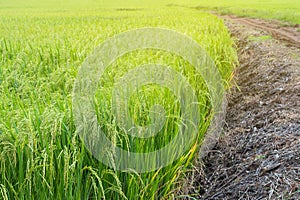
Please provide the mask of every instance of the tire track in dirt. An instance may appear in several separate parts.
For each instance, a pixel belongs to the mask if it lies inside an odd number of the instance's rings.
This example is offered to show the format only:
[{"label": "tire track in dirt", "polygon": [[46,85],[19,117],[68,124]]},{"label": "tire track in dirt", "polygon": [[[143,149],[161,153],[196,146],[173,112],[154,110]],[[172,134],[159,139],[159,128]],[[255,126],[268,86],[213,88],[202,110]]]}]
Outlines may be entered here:
[{"label": "tire track in dirt", "polygon": [[275,38],[284,42],[292,46],[294,46],[300,48],[300,32],[297,31],[297,28],[299,28],[299,25],[298,25],[294,27],[284,27],[277,22],[272,22],[272,23],[258,19],[245,18],[228,15],[219,16],[221,17],[221,18],[233,21],[236,23],[242,24],[244,25],[253,27],[257,29],[266,31],[270,34]]}]

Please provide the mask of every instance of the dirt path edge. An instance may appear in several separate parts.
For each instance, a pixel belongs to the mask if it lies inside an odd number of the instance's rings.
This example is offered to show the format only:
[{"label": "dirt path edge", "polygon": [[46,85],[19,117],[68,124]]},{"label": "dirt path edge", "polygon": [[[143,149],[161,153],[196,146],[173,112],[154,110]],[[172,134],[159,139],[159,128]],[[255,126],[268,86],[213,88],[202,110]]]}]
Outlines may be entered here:
[{"label": "dirt path edge", "polygon": [[[300,199],[300,96],[300,51],[297,47],[288,46],[280,40],[271,39],[261,40],[261,36],[268,34],[267,30],[261,30],[237,21],[226,21],[226,23],[233,36],[237,40],[240,66],[237,68],[236,77],[238,88],[234,88],[228,96],[228,105],[223,135],[214,147],[209,150],[193,171],[187,184],[188,194],[197,199]],[[249,37],[257,39],[251,41]]]}]

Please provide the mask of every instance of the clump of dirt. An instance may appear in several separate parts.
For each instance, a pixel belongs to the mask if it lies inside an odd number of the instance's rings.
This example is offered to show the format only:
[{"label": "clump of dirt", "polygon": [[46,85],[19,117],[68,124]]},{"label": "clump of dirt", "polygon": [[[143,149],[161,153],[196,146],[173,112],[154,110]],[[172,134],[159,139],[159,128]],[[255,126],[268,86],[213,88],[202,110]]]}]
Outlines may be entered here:
[{"label": "clump of dirt", "polygon": [[[193,180],[190,195],[198,199],[300,199],[300,50],[295,47],[288,47],[283,43],[273,39],[260,40],[261,36],[268,35],[267,32],[252,29],[251,27],[232,22],[226,22],[233,35],[237,40],[240,66],[237,68],[236,79],[237,86],[228,94],[228,105],[224,133],[218,142],[202,160],[201,165],[193,174]],[[257,36],[258,40],[249,39]]]}]

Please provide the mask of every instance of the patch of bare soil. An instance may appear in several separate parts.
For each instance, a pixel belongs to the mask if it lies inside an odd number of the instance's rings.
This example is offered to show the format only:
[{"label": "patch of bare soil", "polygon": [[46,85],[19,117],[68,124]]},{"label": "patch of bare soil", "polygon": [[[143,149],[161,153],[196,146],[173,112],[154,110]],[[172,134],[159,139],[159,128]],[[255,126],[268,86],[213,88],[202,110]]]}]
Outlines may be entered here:
[{"label": "patch of bare soil", "polygon": [[273,36],[271,37],[277,38],[275,39],[281,40],[290,45],[293,46],[300,48],[300,32],[298,31],[299,25],[297,25],[293,27],[288,27],[283,24],[280,22],[274,20],[270,22],[265,21],[260,19],[255,19],[239,17],[231,15],[226,15],[221,18],[228,19],[237,23],[246,25],[255,28],[259,30],[263,30],[267,32]]},{"label": "patch of bare soil", "polygon": [[189,183],[191,187],[189,194],[197,199],[296,199],[300,199],[300,50],[295,47],[288,47],[283,43],[274,39],[259,39],[268,33],[264,30],[255,30],[250,26],[242,26],[239,21],[226,22],[233,35],[237,40],[240,65],[237,69],[236,80],[238,87],[234,88],[228,96],[228,105],[226,117],[226,123],[223,134],[217,143],[201,161],[202,167],[198,167]]}]

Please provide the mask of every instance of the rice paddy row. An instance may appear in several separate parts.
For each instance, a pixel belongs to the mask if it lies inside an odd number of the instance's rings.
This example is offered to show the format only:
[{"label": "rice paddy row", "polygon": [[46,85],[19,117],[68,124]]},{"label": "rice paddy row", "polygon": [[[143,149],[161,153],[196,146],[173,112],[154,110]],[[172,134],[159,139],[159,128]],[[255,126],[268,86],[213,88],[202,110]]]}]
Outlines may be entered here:
[{"label": "rice paddy row", "polygon": [[37,11],[30,13],[26,11],[13,14],[0,12],[0,114],[0,199],[156,199],[160,198],[171,199],[180,188],[183,175],[188,171],[198,151],[199,146],[212,117],[211,107],[208,92],[204,81],[191,64],[180,57],[170,53],[156,50],[149,50],[133,52],[122,57],[112,64],[99,82],[99,88],[95,96],[95,108],[99,123],[108,135],[119,136],[120,147],[125,139],[130,142],[125,144],[134,145],[135,152],[149,152],[166,145],[176,130],[176,119],[180,114],[178,101],[168,90],[154,86],[142,88],[131,100],[130,112],[136,124],[145,125],[149,123],[148,111],[152,104],[162,104],[169,113],[175,116],[162,131],[164,133],[145,142],[123,137],[118,125],[114,123],[110,102],[113,83],[136,66],[149,63],[164,63],[184,75],[197,92],[200,103],[200,111],[202,122],[199,126],[199,138],[193,147],[171,165],[149,173],[138,173],[133,170],[128,172],[119,172],[104,165],[93,157],[87,150],[77,134],[72,111],[72,90],[79,68],[94,48],[109,37],[128,30],[145,27],[157,27],[173,29],[192,38],[203,47],[213,59],[223,79],[224,87],[228,88],[233,75],[233,71],[236,55],[233,42],[222,20],[210,14],[178,8],[167,8],[169,9],[127,10],[103,9],[95,11],[64,11],[55,10],[44,13]]}]

